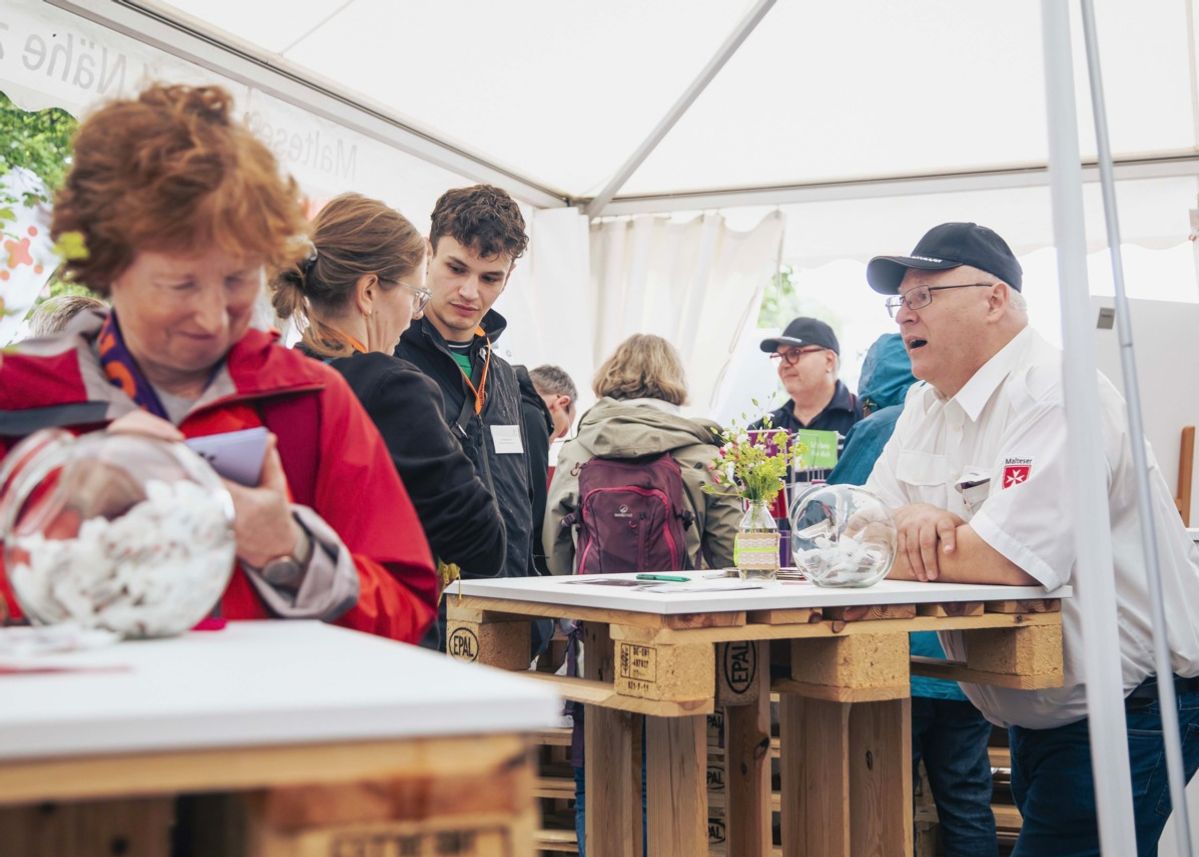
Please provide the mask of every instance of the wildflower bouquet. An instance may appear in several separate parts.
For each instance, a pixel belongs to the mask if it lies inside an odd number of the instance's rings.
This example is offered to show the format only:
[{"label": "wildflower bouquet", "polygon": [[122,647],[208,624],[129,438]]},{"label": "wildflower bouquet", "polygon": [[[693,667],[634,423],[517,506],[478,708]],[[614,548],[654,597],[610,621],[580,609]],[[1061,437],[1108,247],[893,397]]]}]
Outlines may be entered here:
[{"label": "wildflower bouquet", "polygon": [[771,431],[770,418],[766,416],[763,429],[752,433],[735,425],[720,432],[721,445],[717,457],[712,463],[713,483],[704,488],[711,493],[734,495],[751,502],[760,501],[770,505],[784,487],[784,478],[791,463],[791,457],[788,451],[788,433],[782,429]]}]

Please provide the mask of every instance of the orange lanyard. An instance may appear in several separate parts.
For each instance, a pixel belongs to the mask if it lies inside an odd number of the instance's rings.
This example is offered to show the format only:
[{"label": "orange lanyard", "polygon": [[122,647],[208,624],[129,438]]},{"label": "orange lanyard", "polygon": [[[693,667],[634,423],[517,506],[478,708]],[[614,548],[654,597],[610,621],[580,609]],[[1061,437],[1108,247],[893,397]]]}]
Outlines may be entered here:
[{"label": "orange lanyard", "polygon": [[367,353],[367,349],[359,340],[329,324],[317,321],[314,326],[317,339],[332,340],[345,344],[353,351],[359,353]]},{"label": "orange lanyard", "polygon": [[[468,374],[463,370],[464,379],[475,398],[475,414],[480,415],[484,405],[486,392],[485,388],[488,375],[492,346],[488,337],[485,359],[480,381],[478,388],[476,388]],[[484,329],[479,325],[475,331],[476,335],[486,336]]]}]

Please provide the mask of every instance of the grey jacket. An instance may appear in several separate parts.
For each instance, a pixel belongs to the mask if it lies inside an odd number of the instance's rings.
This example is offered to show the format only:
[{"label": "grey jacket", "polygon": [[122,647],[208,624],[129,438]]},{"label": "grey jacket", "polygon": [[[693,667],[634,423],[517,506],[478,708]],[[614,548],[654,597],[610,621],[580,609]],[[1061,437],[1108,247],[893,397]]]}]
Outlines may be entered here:
[{"label": "grey jacket", "polygon": [[708,468],[717,455],[719,425],[708,420],[691,419],[660,409],[666,404],[644,399],[620,401],[604,397],[581,418],[577,436],[563,444],[548,493],[543,538],[549,569],[554,574],[571,574],[574,569],[574,532],[561,526],[563,519],[578,507],[578,475],[582,465],[592,458],[633,458],[668,452],[678,461],[681,469],[686,503],[695,517],[695,523],[686,530],[687,554],[694,557],[702,550],[710,568],[732,566],[733,542],[743,510],[739,498],[705,493],[701,487],[710,481]]}]

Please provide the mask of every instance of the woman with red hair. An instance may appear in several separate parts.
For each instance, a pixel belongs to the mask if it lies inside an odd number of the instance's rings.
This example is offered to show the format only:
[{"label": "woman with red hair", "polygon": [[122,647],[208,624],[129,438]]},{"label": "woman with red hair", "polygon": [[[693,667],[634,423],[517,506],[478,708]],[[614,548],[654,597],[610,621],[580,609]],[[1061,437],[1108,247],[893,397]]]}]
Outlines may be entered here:
[{"label": "woman with red hair", "polygon": [[[110,103],[85,121],[77,133],[70,172],[55,202],[51,235],[84,249],[66,263],[66,276],[107,298],[112,310],[83,312],[59,335],[26,341],[0,364],[0,454],[38,428],[57,426],[79,433],[111,426],[176,440],[262,426],[272,432],[258,486],[226,483],[234,501],[238,567],[218,607],[224,618],[317,618],[405,641],[416,642],[435,615],[437,590],[431,556],[415,512],[377,431],[339,374],[276,343],[276,335],[250,327],[266,269],[290,264],[308,252],[302,208],[295,182],[282,176],[269,149],[232,118],[232,98],[221,88],[154,85],[133,100]],[[17,610],[0,568],[0,594]]]}]

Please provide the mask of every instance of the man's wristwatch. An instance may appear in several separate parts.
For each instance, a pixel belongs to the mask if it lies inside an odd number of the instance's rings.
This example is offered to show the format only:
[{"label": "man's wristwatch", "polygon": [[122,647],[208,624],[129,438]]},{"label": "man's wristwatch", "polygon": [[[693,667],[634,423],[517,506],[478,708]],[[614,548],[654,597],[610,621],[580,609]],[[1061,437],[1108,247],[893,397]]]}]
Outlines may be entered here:
[{"label": "man's wristwatch", "polygon": [[297,521],[302,536],[293,554],[282,555],[268,560],[259,571],[260,576],[273,586],[298,592],[311,560],[314,549],[313,539],[304,526]]}]

